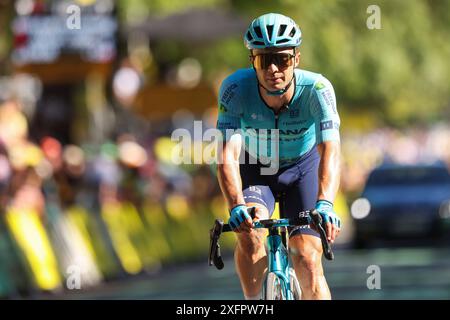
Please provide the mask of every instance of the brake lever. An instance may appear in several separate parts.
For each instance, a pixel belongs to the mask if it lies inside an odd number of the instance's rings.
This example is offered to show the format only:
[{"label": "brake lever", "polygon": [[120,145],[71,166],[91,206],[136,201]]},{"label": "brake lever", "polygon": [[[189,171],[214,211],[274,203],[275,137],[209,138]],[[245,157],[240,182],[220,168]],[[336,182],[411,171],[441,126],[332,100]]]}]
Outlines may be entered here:
[{"label": "brake lever", "polygon": [[220,248],[219,240],[223,229],[224,222],[220,219],[216,219],[215,222],[214,226],[210,231],[210,248],[208,262],[209,266],[210,266],[214,265],[219,270],[223,269],[224,265],[221,255]]},{"label": "brake lever", "polygon": [[326,232],[323,226],[323,221],[322,217],[318,211],[314,209],[310,212],[310,216],[312,219],[314,224],[317,228],[319,232],[321,240],[323,251],[325,256],[327,260],[334,260],[334,254],[332,250],[331,246],[327,239],[326,234]]},{"label": "brake lever", "polygon": [[[219,241],[220,235],[224,232],[232,231],[230,226],[227,223],[225,226],[223,221],[216,218],[214,226],[210,231],[210,246],[208,262],[209,266],[215,265],[218,270],[223,269],[224,265],[223,258],[222,260]],[[255,217],[256,207],[247,208],[248,212],[252,219],[256,218]]]}]

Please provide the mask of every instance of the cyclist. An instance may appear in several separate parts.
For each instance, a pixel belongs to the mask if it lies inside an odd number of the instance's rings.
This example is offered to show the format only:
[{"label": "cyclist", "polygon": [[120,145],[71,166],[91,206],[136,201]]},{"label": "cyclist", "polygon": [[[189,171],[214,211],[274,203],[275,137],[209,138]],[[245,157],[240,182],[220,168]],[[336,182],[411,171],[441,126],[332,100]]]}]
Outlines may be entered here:
[{"label": "cyclist", "polygon": [[[219,151],[218,180],[230,211],[229,221],[237,235],[238,240],[234,257],[245,299],[259,299],[265,271],[267,267],[264,230],[252,229],[252,221],[247,212],[247,207],[256,207],[256,219],[266,219],[273,214],[277,196],[284,193],[286,217],[294,216],[301,211],[316,208],[325,220],[328,240],[333,243],[340,231],[340,220],[333,210],[333,202],[339,185],[340,173],[340,145],[339,128],[340,120],[337,112],[335,94],[331,84],[323,75],[296,68],[300,61],[299,45],[303,39],[299,27],[292,19],[281,14],[269,13],[256,18],[250,25],[244,36],[245,45],[250,51],[250,58],[253,68],[239,70],[227,77],[222,83],[219,95],[219,111],[217,127],[225,138]],[[293,252],[293,264],[300,283],[303,299],[330,299],[331,295],[324,275],[321,262],[322,250],[319,234],[309,226],[289,229],[289,245]],[[278,129],[278,153],[266,154],[259,149],[251,146],[252,142],[275,142],[267,135],[268,129]],[[274,174],[262,174],[261,168],[267,168],[267,159],[276,157],[279,168]],[[228,129],[242,131],[231,136]]]}]

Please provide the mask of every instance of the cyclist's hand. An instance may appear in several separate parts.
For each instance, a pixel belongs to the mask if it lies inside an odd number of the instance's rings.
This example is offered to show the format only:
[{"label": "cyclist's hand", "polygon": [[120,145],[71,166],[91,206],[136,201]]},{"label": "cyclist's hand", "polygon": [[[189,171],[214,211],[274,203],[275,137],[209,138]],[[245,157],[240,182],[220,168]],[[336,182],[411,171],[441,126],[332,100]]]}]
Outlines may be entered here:
[{"label": "cyclist's hand", "polygon": [[252,220],[250,216],[247,211],[247,207],[244,205],[237,205],[231,209],[230,216],[228,223],[235,232],[245,232],[249,233],[250,232],[253,225]]},{"label": "cyclist's hand", "polygon": [[332,244],[340,232],[341,224],[340,220],[337,215],[333,210],[333,205],[331,202],[324,200],[318,200],[315,208],[320,214],[325,223],[325,230],[327,234],[327,238]]}]

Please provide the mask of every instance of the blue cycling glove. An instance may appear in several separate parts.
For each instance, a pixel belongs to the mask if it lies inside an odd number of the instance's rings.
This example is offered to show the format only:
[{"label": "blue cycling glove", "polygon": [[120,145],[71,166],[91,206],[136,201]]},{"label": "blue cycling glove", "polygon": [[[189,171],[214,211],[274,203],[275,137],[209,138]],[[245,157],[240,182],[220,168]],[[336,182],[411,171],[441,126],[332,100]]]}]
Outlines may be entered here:
[{"label": "blue cycling glove", "polygon": [[246,220],[250,218],[251,220],[251,218],[247,211],[247,206],[243,205],[238,205],[234,207],[233,207],[230,212],[230,217],[228,223],[231,227],[234,231],[235,230]]},{"label": "blue cycling glove", "polygon": [[341,227],[341,222],[339,218],[335,212],[333,210],[333,204],[330,202],[326,200],[317,200],[315,209],[319,212],[323,219],[325,224],[329,222],[335,225],[339,228]]}]

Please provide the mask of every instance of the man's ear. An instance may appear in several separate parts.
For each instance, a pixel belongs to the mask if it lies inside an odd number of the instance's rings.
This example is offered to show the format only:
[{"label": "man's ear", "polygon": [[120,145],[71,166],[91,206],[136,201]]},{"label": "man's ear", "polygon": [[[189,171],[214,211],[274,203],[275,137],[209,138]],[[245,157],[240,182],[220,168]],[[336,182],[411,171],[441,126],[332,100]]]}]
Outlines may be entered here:
[{"label": "man's ear", "polygon": [[252,50],[249,50],[249,60],[252,66],[253,66],[253,55]]},{"label": "man's ear", "polygon": [[301,54],[300,52],[296,52],[295,59],[295,67],[296,67],[298,66],[300,62],[300,58]]}]

